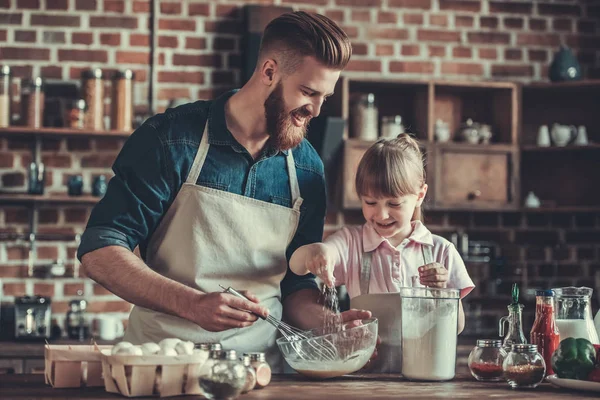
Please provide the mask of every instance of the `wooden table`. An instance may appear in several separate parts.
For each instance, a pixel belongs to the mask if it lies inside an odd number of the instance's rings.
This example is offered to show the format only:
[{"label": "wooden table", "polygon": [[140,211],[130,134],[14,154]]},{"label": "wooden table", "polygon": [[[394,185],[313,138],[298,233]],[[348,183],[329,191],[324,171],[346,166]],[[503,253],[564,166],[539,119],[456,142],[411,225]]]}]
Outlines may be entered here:
[{"label": "wooden table", "polygon": [[[573,392],[555,388],[546,382],[534,390],[518,391],[512,389],[505,383],[481,383],[466,375],[460,375],[451,382],[409,382],[396,375],[361,375],[349,376],[323,381],[309,381],[297,375],[277,375],[267,388],[240,396],[241,400],[263,399],[284,400],[324,400],[371,399],[431,399],[436,398],[459,399],[543,399],[598,398],[597,393]],[[107,393],[101,388],[54,389],[45,385],[43,376],[30,374],[0,375],[0,399],[28,399],[45,400],[71,398],[88,399],[112,399],[124,397]],[[184,396],[177,399],[200,399],[202,396]]]}]

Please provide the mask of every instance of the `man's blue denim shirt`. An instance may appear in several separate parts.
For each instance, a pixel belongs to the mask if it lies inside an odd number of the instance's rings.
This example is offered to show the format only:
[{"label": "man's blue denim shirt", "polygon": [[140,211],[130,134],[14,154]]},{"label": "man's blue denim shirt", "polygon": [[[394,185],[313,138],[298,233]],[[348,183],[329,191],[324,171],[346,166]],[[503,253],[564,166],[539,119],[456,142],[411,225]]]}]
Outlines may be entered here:
[{"label": "man's blue denim shirt", "polygon": [[[139,244],[143,260],[150,239],[186,179],[198,149],[210,107],[209,130],[209,151],[197,184],[246,196],[263,201],[291,207],[291,194],[286,163],[286,152],[266,147],[256,160],[237,142],[227,128],[225,120],[224,106],[234,91],[224,94],[213,101],[199,101],[168,110],[149,119],[129,137],[113,165],[114,177],[110,180],[106,194],[93,209],[78,250],[78,258],[91,251],[111,245],[122,246],[132,250]],[[297,231],[286,253],[288,261],[294,251],[301,245],[322,241],[326,204],[326,198],[323,163],[306,138],[300,145],[292,149],[303,203]],[[313,275],[297,276],[289,270],[281,283],[283,297],[303,288],[318,288]]]}]

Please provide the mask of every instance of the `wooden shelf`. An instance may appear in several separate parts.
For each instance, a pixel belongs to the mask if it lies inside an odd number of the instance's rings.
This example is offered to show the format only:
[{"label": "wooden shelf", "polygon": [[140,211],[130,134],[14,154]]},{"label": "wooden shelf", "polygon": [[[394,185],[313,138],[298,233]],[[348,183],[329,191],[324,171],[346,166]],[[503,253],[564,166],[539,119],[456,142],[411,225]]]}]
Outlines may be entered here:
[{"label": "wooden shelf", "polygon": [[130,136],[131,132],[110,130],[104,131],[98,131],[83,129],[61,128],[41,128],[37,129],[21,126],[13,126],[15,127],[0,128],[0,136],[35,136],[37,135],[42,136],[55,137],[78,136],[112,137],[123,138]]},{"label": "wooden shelf", "polygon": [[437,148],[446,149],[451,149],[471,151],[480,151],[483,153],[490,151],[514,151],[518,150],[518,146],[514,145],[502,143],[480,144],[473,144],[462,142],[453,142],[437,143],[438,142],[431,144]]},{"label": "wooden shelf", "polygon": [[523,89],[551,89],[558,88],[556,89],[567,88],[589,88],[600,87],[600,80],[596,79],[597,80],[580,80],[576,81],[554,82],[535,82],[523,85]]},{"label": "wooden shelf", "polygon": [[23,193],[0,193],[0,204],[68,204],[91,205],[96,204],[101,198],[89,195],[75,196],[70,196],[66,194],[32,195]]},{"label": "wooden shelf", "polygon": [[593,206],[567,206],[545,207],[536,208],[518,207],[517,208],[513,207],[476,208],[460,207],[445,207],[425,206],[424,210],[425,218],[427,218],[427,212],[456,212],[456,211],[477,213],[484,212],[511,212],[534,213],[555,213],[600,212],[600,205],[595,207]]},{"label": "wooden shelf", "polygon": [[521,147],[522,152],[553,152],[551,153],[560,152],[585,151],[594,150],[600,150],[600,144],[596,143],[591,143],[583,146],[575,145],[571,145],[559,147],[558,146],[542,147],[534,145],[526,145]]}]

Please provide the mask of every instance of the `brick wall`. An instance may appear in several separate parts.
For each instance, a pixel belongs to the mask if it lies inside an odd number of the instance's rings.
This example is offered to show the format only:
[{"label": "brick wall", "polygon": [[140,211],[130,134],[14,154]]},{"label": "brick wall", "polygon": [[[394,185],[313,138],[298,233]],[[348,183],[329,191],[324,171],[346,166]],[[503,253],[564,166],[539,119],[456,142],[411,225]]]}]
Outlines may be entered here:
[{"label": "brick wall", "polygon": [[[346,73],[353,76],[418,77],[423,75],[457,79],[506,79],[524,81],[544,79],[552,56],[561,42],[575,49],[587,77],[600,77],[600,5],[593,2],[573,1],[383,0],[261,0],[262,4],[279,4],[326,14],[341,24],[352,39],[355,53]],[[137,114],[148,113],[151,5],[149,0],[0,0],[0,64],[10,64],[15,74],[15,90],[19,90],[20,79],[40,75],[51,81],[78,82],[82,68],[99,67],[109,71],[127,67],[136,71],[135,101]],[[241,59],[241,21],[243,1],[182,0],[157,2],[157,63],[154,96],[155,111],[163,111],[171,98],[209,98],[239,84]],[[510,273],[527,285],[546,279],[547,284],[570,282],[595,271],[599,258],[599,228],[597,215],[495,214],[430,213],[432,228],[442,233],[458,229],[474,230],[472,237],[496,238],[510,257]],[[24,279],[27,254],[25,242],[0,241],[0,277],[4,282],[5,301],[22,294],[45,294],[54,296],[54,317],[61,323],[68,302],[80,289],[91,302],[91,312],[118,312],[125,316],[129,306],[86,279],[69,278],[55,281]],[[73,173],[83,173],[86,193],[94,176],[111,173],[109,167],[122,144],[118,139],[65,139],[43,141],[42,159],[51,170],[47,172],[48,192],[64,192],[66,179]],[[31,140],[0,137],[0,190],[18,192],[26,191],[26,167],[31,159]],[[53,206],[41,209],[40,232],[77,234],[82,231],[90,211],[88,207]],[[24,233],[28,230],[29,210],[26,206],[4,206],[0,207],[0,233]],[[75,243],[59,240],[40,243],[39,264],[62,258],[73,264]],[[350,212],[346,221],[360,223],[360,214]],[[474,276],[484,282],[485,274],[472,267]],[[108,116],[110,91],[107,90],[106,109]]]}]

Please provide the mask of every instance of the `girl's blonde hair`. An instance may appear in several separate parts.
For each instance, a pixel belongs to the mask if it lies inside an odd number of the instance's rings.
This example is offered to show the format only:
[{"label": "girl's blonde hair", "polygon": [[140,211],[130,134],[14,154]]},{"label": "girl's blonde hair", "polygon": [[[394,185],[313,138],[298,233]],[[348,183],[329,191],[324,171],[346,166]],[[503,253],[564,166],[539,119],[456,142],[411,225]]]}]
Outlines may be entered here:
[{"label": "girl's blonde hair", "polygon": [[[355,185],[358,196],[368,195],[375,197],[398,197],[410,194],[417,194],[424,184],[426,176],[425,172],[423,154],[420,149],[418,141],[404,132],[394,139],[380,139],[365,152],[358,166]],[[416,207],[412,220],[421,220],[421,208]]]}]

